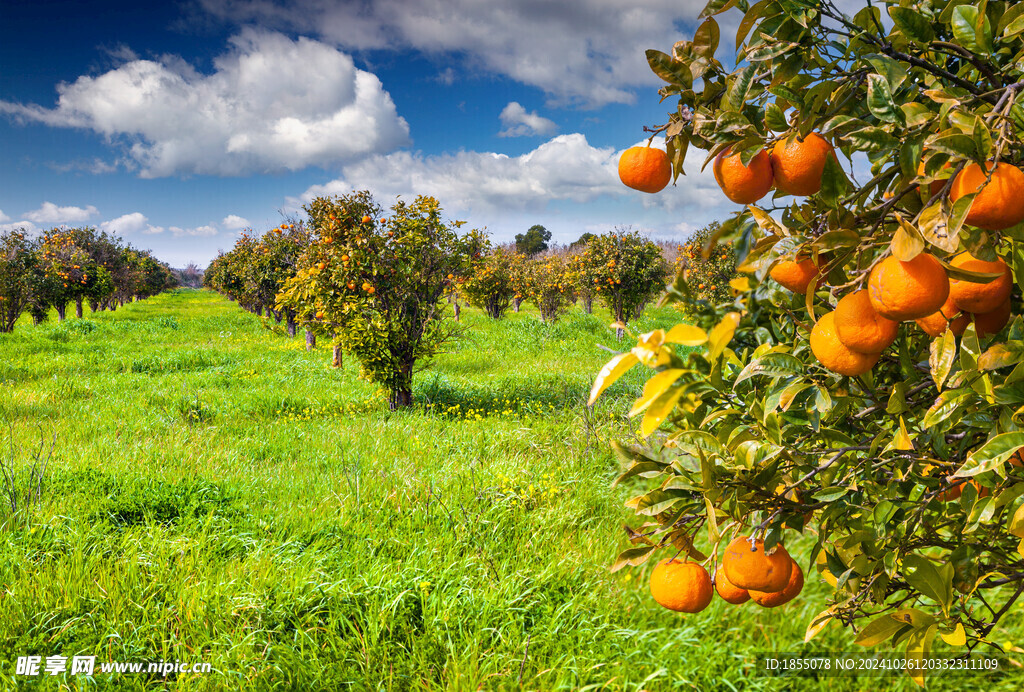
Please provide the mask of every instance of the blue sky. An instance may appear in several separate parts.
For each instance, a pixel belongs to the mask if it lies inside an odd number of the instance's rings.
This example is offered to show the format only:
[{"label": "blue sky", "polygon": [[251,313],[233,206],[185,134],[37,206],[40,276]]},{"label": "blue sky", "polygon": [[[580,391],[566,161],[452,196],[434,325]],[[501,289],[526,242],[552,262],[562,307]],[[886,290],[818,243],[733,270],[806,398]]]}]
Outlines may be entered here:
[{"label": "blue sky", "polygon": [[[203,266],[221,249],[229,249],[243,227],[266,231],[316,195],[368,188],[387,206],[399,195],[433,194],[451,217],[488,230],[498,242],[539,223],[551,230],[555,241],[570,242],[583,233],[629,226],[655,237],[677,239],[734,209],[715,186],[710,169],[698,172],[704,154],[693,151],[678,185],[653,196],[627,189],[616,178],[620,151],[644,140],[643,126],[663,123],[674,104],[659,104],[658,81],[645,65],[644,48],[670,50],[674,41],[691,37],[703,0],[578,0],[567,4],[545,0],[382,0],[374,2],[311,0],[191,0],[178,3],[98,2],[4,3],[0,32],[0,229],[90,225],[111,231],[177,266],[193,261]],[[723,15],[723,46],[730,46],[739,12]]]}]

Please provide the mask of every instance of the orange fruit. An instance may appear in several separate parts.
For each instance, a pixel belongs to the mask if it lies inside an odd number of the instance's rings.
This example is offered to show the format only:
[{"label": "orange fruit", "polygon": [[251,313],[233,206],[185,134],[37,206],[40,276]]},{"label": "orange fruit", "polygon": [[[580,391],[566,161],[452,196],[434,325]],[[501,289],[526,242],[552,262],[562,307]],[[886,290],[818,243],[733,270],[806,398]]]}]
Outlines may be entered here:
[{"label": "orange fruit", "polygon": [[625,150],[619,159],[618,170],[620,180],[628,187],[648,193],[657,193],[666,187],[671,180],[672,170],[667,153],[661,149],[650,147],[632,147]]},{"label": "orange fruit", "polygon": [[780,543],[770,555],[765,554],[763,540],[757,539],[752,549],[749,537],[740,536],[731,541],[725,551],[721,562],[722,570],[729,582],[739,588],[769,591],[780,591],[788,584],[792,567],[792,561],[788,553]]},{"label": "orange fruit", "polygon": [[748,166],[744,166],[739,154],[730,154],[731,148],[727,148],[716,156],[713,166],[714,177],[724,193],[732,202],[740,204],[750,204],[764,197],[773,186],[773,174],[769,156],[766,152],[762,151],[755,155]]},{"label": "orange fruit", "polygon": [[870,274],[868,284],[869,298],[876,312],[892,321],[913,320],[928,316],[940,309],[949,295],[949,282],[945,269],[933,255],[922,252],[907,263],[892,256],[875,265]]},{"label": "orange fruit", "polygon": [[879,315],[872,306],[867,290],[859,290],[843,297],[838,303],[834,312],[834,323],[837,337],[846,347],[857,352],[869,354],[882,352],[891,345],[897,336],[899,323]]},{"label": "orange fruit", "polygon": [[950,263],[952,267],[964,269],[970,271],[988,273],[1001,273],[1000,277],[988,283],[979,283],[949,278],[950,297],[961,310],[974,313],[986,313],[996,309],[1009,297],[1012,286],[1012,277],[1010,269],[1002,258],[998,258],[994,261],[986,261],[975,258],[968,252],[963,252],[954,257]]},{"label": "orange fruit", "polygon": [[371,219],[371,217],[367,215],[364,215],[361,219],[361,223],[364,224],[370,223]]},{"label": "orange fruit", "polygon": [[881,353],[869,354],[851,350],[843,344],[836,332],[834,320],[835,312],[829,312],[821,317],[812,329],[810,336],[810,345],[813,353],[817,359],[825,368],[842,375],[853,376],[861,375],[869,371],[879,360]]},{"label": "orange fruit", "polygon": [[750,600],[750,594],[746,589],[742,589],[729,582],[724,573],[724,570],[719,569],[716,572],[714,579],[715,588],[718,594],[722,599],[731,604],[738,605]]},{"label": "orange fruit", "polygon": [[695,613],[704,610],[712,600],[713,588],[710,576],[705,568],[696,563],[665,559],[658,563],[650,575],[650,590],[655,600],[664,607],[677,612]]},{"label": "orange fruit", "polygon": [[749,591],[750,596],[753,601],[762,607],[773,608],[784,604],[792,600],[801,592],[804,582],[804,578],[802,570],[796,562],[790,558],[792,565],[789,581],[782,590],[774,592],[767,592],[755,590]]},{"label": "orange fruit", "polygon": [[816,133],[810,133],[801,141],[795,138],[787,144],[786,139],[777,142],[771,153],[770,158],[776,188],[785,193],[800,196],[812,195],[820,190],[825,163],[828,156],[836,158],[832,145]]},{"label": "orange fruit", "polygon": [[1004,230],[1024,220],[1024,172],[1015,166],[1000,162],[992,172],[990,181],[986,184],[987,171],[983,171],[979,165],[973,162],[966,165],[953,182],[950,192],[950,200],[954,202],[964,195],[980,190],[973,200],[965,220],[967,224],[990,230]]},{"label": "orange fruit", "polygon": [[770,272],[770,277],[786,288],[796,293],[805,294],[814,278],[819,272],[819,268],[810,257],[799,261],[784,260],[776,264]]},{"label": "orange fruit", "polygon": [[974,322],[978,336],[982,337],[999,332],[1008,322],[1011,315],[1010,297],[1008,294],[1004,301],[996,309],[989,312],[974,315]]},{"label": "orange fruit", "polygon": [[970,315],[959,310],[953,302],[951,294],[938,312],[915,320],[918,326],[930,336],[937,337],[943,334],[948,327],[956,336],[961,336],[972,318]]}]

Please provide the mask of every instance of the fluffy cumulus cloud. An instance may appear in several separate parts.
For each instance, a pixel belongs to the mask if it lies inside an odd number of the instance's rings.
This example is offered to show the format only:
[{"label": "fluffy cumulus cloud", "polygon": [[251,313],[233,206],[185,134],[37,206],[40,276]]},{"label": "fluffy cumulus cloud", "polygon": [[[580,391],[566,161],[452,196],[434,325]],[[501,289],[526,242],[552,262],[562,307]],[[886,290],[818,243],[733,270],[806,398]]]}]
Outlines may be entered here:
[{"label": "fluffy cumulus cloud", "polygon": [[543,135],[551,134],[557,130],[557,125],[552,121],[539,115],[535,112],[529,112],[518,102],[512,101],[502,111],[499,117],[505,129],[498,134],[502,137],[509,137]]},{"label": "fluffy cumulus cloud", "polygon": [[0,113],[60,127],[87,128],[125,145],[129,161],[140,169],[142,177],[196,174],[233,175],[289,170],[355,160],[369,155],[391,151],[410,142],[408,124],[397,113],[393,101],[374,75],[356,68],[348,55],[315,39],[292,40],[278,33],[247,29],[231,39],[231,50],[215,59],[212,74],[199,73],[179,59],[168,58],[161,61],[133,59],[99,76],[81,76],[74,83],[60,85],[58,104],[53,109],[0,101]]},{"label": "fluffy cumulus cloud", "polygon": [[470,214],[473,223],[486,225],[509,211],[540,211],[558,203],[586,205],[602,198],[633,198],[648,208],[671,214],[684,208],[699,213],[708,213],[729,204],[715,182],[710,167],[701,173],[702,154],[695,151],[688,154],[685,164],[688,175],[680,177],[677,186],[668,188],[656,196],[626,189],[618,179],[617,164],[621,151],[591,146],[583,134],[575,133],[555,137],[517,158],[490,152],[463,152],[433,156],[402,152],[378,156],[344,167],[343,176],[327,183],[310,187],[301,197],[287,200],[293,209],[317,196],[343,194],[355,189],[369,189],[380,198],[425,194],[437,197],[450,214]]},{"label": "fluffy cumulus cloud", "polygon": [[77,224],[86,222],[98,213],[97,208],[91,205],[84,208],[75,206],[60,206],[48,201],[44,201],[40,208],[23,214],[22,219],[41,225]]},{"label": "fluffy cumulus cloud", "polygon": [[659,83],[647,66],[643,52],[649,48],[669,49],[681,37],[680,26],[694,27],[706,0],[647,0],[627,3],[620,0],[577,0],[573,2],[539,2],[535,0],[509,0],[497,3],[474,0],[375,0],[371,2],[325,2],[321,0],[198,0],[207,14],[240,24],[256,22],[318,36],[337,45],[358,50],[408,48],[426,53],[465,56],[469,69],[483,69],[544,90],[555,103],[578,103],[584,105],[633,102],[635,86]]},{"label": "fluffy cumulus cloud", "polygon": [[148,218],[140,212],[132,212],[102,223],[100,225],[101,230],[121,235],[133,235],[138,234],[151,235],[163,233],[165,229],[159,226],[155,226],[150,223]]},{"label": "fluffy cumulus cloud", "polygon": [[5,214],[1,209],[0,212],[0,222],[5,222],[10,221],[10,217]]},{"label": "fluffy cumulus cloud", "polygon": [[239,230],[250,227],[251,223],[245,218],[234,214],[226,216],[221,222],[221,224],[225,229],[232,230]]}]

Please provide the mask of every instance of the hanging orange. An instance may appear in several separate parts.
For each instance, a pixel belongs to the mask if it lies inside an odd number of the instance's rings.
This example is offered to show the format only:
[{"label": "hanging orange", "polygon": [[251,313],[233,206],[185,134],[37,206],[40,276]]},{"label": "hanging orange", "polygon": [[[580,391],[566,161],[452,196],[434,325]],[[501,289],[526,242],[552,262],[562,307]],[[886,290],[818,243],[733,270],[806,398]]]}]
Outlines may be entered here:
[{"label": "hanging orange", "polygon": [[1001,230],[1011,227],[1024,220],[1024,173],[1014,165],[999,162],[991,173],[991,178],[986,184],[987,172],[974,162],[966,165],[954,180],[950,192],[950,200],[954,202],[964,195],[978,191],[964,220],[967,224],[988,230]]},{"label": "hanging orange", "polygon": [[628,187],[647,193],[657,193],[666,187],[671,180],[672,172],[671,164],[665,151],[652,147],[632,147],[625,150],[619,159],[618,170],[620,180]]}]

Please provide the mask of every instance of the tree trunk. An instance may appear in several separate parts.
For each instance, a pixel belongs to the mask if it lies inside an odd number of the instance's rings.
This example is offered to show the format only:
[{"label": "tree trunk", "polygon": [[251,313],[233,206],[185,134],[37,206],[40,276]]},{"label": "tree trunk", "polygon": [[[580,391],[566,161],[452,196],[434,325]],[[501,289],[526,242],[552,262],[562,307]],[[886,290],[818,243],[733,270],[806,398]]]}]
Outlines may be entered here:
[{"label": "tree trunk", "polygon": [[83,301],[82,297],[76,297],[76,317],[80,319],[83,318]]},{"label": "tree trunk", "polygon": [[524,299],[517,297],[513,299],[513,308],[515,313],[519,313],[521,304]]},{"label": "tree trunk", "polygon": [[58,321],[64,321],[66,314],[66,304],[57,304],[54,306],[58,314]]},{"label": "tree trunk", "polygon": [[268,307],[268,316],[272,313],[276,323],[280,323],[283,318],[281,311],[276,311]]},{"label": "tree trunk", "polygon": [[316,345],[316,335],[312,332],[308,330],[305,330],[306,351],[310,351],[314,349]]},{"label": "tree trunk", "polygon": [[460,321],[461,306],[456,295],[453,303],[454,317],[456,322]]},{"label": "tree trunk", "polygon": [[583,299],[583,303],[584,309],[587,314],[592,314],[593,304],[593,296],[588,296]]},{"label": "tree trunk", "polygon": [[89,303],[90,308],[93,313],[97,312],[100,308],[100,304],[98,301],[92,300]]},{"label": "tree trunk", "polygon": [[[285,311],[287,330],[289,337],[296,337],[296,325],[294,313],[289,309]],[[280,321],[280,316],[277,320]]]},{"label": "tree trunk", "polygon": [[411,406],[413,402],[411,390],[402,388],[391,392],[389,402],[391,410],[396,410],[405,407]]},{"label": "tree trunk", "polygon": [[342,348],[338,345],[334,345],[332,351],[332,367],[339,368],[343,367]]}]

